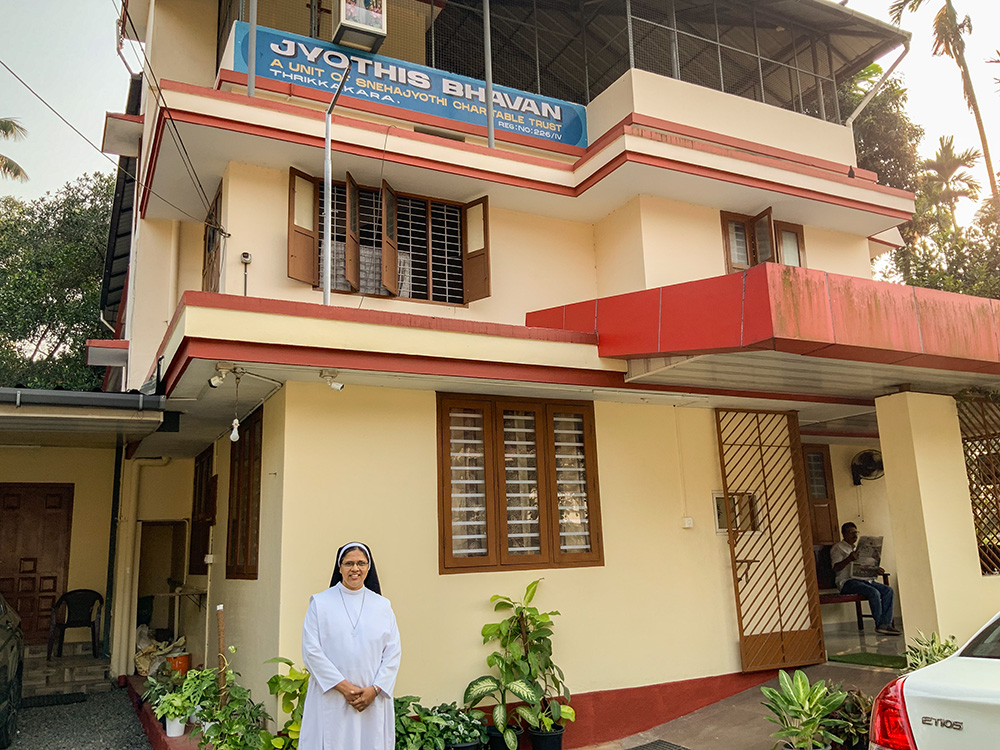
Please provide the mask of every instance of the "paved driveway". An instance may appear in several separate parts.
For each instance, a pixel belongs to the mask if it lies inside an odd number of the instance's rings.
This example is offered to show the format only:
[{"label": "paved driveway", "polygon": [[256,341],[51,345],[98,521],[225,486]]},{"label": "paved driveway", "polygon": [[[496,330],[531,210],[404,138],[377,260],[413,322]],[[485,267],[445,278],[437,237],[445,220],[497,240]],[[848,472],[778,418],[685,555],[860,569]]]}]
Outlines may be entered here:
[{"label": "paved driveway", "polygon": [[120,688],[114,688],[109,692],[89,693],[85,702],[57,706],[23,709],[19,716],[19,732],[10,750],[151,750],[125,690]]}]

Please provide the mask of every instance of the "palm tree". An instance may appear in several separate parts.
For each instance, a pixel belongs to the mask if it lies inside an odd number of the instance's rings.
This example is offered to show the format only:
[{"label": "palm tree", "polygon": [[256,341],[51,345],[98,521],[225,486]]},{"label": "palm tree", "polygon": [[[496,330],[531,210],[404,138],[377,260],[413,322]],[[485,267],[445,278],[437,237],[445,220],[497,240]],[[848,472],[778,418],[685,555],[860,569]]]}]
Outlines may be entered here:
[{"label": "palm tree", "polygon": [[[1000,207],[1000,194],[992,164],[985,130],[965,56],[965,42],[962,35],[972,32],[972,24],[970,16],[966,15],[960,20],[951,0],[946,0],[935,16],[933,26],[934,35],[933,54],[948,56],[955,61],[961,72],[964,96],[968,107],[975,117],[980,136],[985,164],[989,177],[994,203]],[[908,11],[915,13],[927,0],[893,0],[890,6],[890,16],[894,23],[900,24],[903,14]]]},{"label": "palm tree", "polygon": [[939,148],[933,158],[924,160],[920,165],[924,171],[921,177],[923,191],[931,201],[933,208],[938,208],[942,210],[953,232],[957,228],[955,214],[958,199],[963,197],[974,200],[979,196],[980,185],[967,170],[973,168],[981,157],[980,153],[975,149],[969,149],[956,153],[952,136],[942,136],[939,141]]},{"label": "palm tree", "polygon": [[[7,139],[15,141],[23,139],[27,133],[26,129],[14,118],[0,118],[0,139]],[[8,157],[0,153],[0,176],[21,181],[27,181],[27,175],[17,163]]]}]

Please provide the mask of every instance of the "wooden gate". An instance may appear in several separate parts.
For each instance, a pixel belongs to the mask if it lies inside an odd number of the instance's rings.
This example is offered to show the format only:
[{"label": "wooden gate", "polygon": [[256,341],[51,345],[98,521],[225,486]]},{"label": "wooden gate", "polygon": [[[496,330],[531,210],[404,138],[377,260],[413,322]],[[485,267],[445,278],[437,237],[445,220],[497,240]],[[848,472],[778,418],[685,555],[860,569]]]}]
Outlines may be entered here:
[{"label": "wooden gate", "polygon": [[819,663],[826,660],[819,608],[819,600],[797,418],[794,413],[717,409],[716,416],[739,631],[743,672]]},{"label": "wooden gate", "polygon": [[969,483],[970,495],[982,575],[995,575],[1000,573],[1000,405],[988,399],[959,400],[957,405],[960,422],[964,455]]}]

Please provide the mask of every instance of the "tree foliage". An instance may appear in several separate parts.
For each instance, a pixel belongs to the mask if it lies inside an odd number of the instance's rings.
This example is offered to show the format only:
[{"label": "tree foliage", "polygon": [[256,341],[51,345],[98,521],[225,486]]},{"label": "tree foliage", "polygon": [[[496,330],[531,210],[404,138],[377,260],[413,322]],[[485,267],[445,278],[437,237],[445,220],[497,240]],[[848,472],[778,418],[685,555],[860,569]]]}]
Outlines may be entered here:
[{"label": "tree foliage", "polygon": [[[27,130],[20,124],[16,118],[2,117],[0,121],[0,139],[16,141],[21,140],[27,135]],[[10,157],[0,154],[0,177],[24,181],[28,179],[24,170]]]},{"label": "tree foliage", "polygon": [[8,196],[0,197],[0,320],[0,386],[90,390],[100,386],[101,371],[85,366],[85,341],[90,338],[107,338],[109,331],[99,322],[99,302],[114,185],[113,176],[102,174],[84,175],[59,190],[29,202]]},{"label": "tree foliage", "polygon": [[[905,109],[908,95],[901,77],[892,77],[886,81],[853,124],[858,164],[860,168],[876,172],[882,184],[911,191],[916,189],[921,166],[917,150],[924,133],[924,129],[910,120]],[[852,113],[882,76],[882,67],[873,63],[842,85],[839,92],[841,113]]]}]

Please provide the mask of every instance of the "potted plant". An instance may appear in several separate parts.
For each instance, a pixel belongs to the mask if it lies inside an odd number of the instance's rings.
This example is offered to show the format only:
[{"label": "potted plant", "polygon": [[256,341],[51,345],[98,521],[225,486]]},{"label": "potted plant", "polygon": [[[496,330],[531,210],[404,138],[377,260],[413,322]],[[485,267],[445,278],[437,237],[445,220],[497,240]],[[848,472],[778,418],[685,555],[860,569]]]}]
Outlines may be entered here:
[{"label": "potted plant", "polygon": [[145,685],[145,689],[141,697],[153,707],[166,694],[180,690],[186,678],[172,668],[165,660],[160,665],[156,671],[148,675]]},{"label": "potted plant", "polygon": [[[495,611],[509,613],[502,621],[485,625],[482,630],[484,644],[498,640],[501,649],[490,654],[486,663],[497,670],[499,677],[488,675],[473,681],[466,690],[465,702],[470,707],[487,697],[493,697],[496,704],[492,718],[498,734],[503,734],[503,745],[497,742],[499,750],[505,745],[509,750],[514,750],[519,720],[527,722],[535,750],[558,750],[561,746],[565,723],[575,719],[575,712],[569,704],[570,693],[564,682],[563,671],[552,661],[552,619],[559,611],[541,612],[531,605],[541,579],[529,583],[521,602],[498,594],[490,598]],[[514,721],[510,719],[506,698],[508,692],[525,703],[515,708]],[[508,733],[508,724],[514,725],[514,732]]]},{"label": "potted plant", "polygon": [[154,706],[153,711],[157,718],[166,720],[166,733],[168,737],[178,737],[183,735],[185,725],[192,710],[192,706],[181,692],[171,692],[161,696]]},{"label": "potted plant", "polygon": [[209,708],[203,706],[201,711],[202,725],[194,730],[200,734],[199,748],[204,748],[210,744],[213,750],[272,750],[272,737],[265,727],[267,721],[271,719],[262,703],[252,701],[250,690],[238,684],[236,680],[238,674],[231,669],[226,669],[224,686],[219,690],[217,702]]},{"label": "potted plant", "polygon": [[805,750],[812,750],[816,748],[830,748],[831,743],[843,741],[835,732],[847,723],[831,716],[846,701],[846,693],[835,689],[831,691],[822,679],[811,685],[803,670],[796,670],[792,678],[783,669],[779,674],[779,690],[764,685],[761,689],[767,700],[761,703],[775,715],[765,717],[782,728],[771,736],[783,741],[775,744],[774,748],[784,747]]},{"label": "potted plant", "polygon": [[[844,725],[837,730],[841,738],[840,742],[834,744],[834,750],[867,750],[871,715],[874,699],[859,689],[850,689],[846,691],[846,697],[842,705],[831,714],[831,718],[843,721]],[[835,693],[840,690],[840,684],[833,689]]]},{"label": "potted plant", "polygon": [[422,723],[416,714],[420,708],[419,703],[420,698],[416,696],[404,696],[394,698],[395,724],[395,750],[420,750],[423,746],[423,736],[426,731],[426,725]]},{"label": "potted plant", "polygon": [[216,669],[188,670],[180,691],[192,708],[191,719],[197,723],[202,720],[202,711],[209,712],[218,701],[218,682]]},{"label": "potted plant", "polygon": [[268,660],[264,663],[276,663],[288,665],[288,675],[275,674],[267,682],[270,694],[277,696],[280,709],[289,716],[281,730],[271,738],[271,745],[278,750],[297,750],[307,688],[310,675],[306,669],[297,669],[291,660],[279,656]]},{"label": "potted plant", "polygon": [[958,648],[955,637],[951,636],[944,640],[934,631],[927,637],[919,630],[917,636],[911,639],[912,643],[906,649],[905,655],[907,662],[906,672],[911,672],[951,656]]}]

